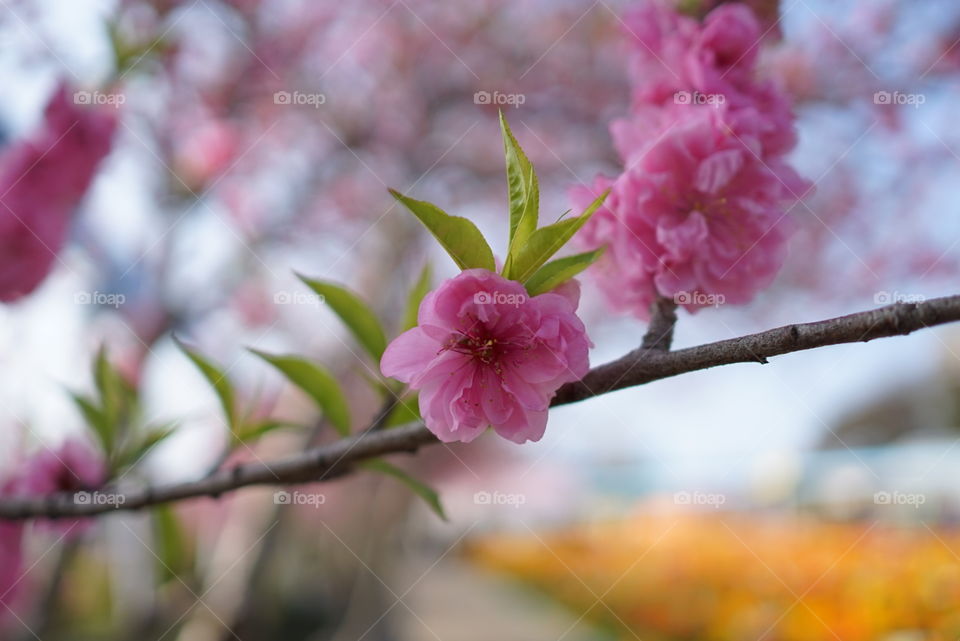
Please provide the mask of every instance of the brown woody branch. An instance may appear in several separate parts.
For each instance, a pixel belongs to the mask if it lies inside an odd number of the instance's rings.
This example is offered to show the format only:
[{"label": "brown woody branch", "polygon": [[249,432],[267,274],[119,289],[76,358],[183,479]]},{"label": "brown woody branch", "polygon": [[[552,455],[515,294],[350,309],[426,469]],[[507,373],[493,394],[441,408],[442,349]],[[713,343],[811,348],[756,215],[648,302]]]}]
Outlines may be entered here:
[{"label": "brown woody branch", "polygon": [[669,351],[672,342],[673,332],[677,319],[676,313],[677,305],[673,300],[663,297],[658,297],[651,305],[651,317],[647,331],[642,340],[641,349],[658,349],[664,351]]},{"label": "brown woody branch", "polygon": [[[675,351],[667,351],[661,347],[641,347],[619,359],[592,369],[581,381],[563,386],[552,401],[553,406],[567,404],[681,374],[728,364],[752,362],[765,363],[772,356],[837,344],[869,341],[877,338],[908,334],[917,330],[960,320],[960,299],[960,294],[913,304],[902,303],[823,321],[786,326],[754,334]],[[216,497],[243,487],[257,485],[282,485],[331,480],[350,472],[355,464],[379,456],[398,453],[412,453],[425,445],[439,443],[423,425],[415,424],[388,430],[372,430],[272,462],[252,462],[221,470],[201,480],[156,487],[147,486],[124,491],[103,490],[101,496],[113,496],[114,501],[79,503],[72,494],[56,494],[40,498],[23,498],[0,500],[0,519],[54,518],[96,515],[117,510],[134,510],[158,504],[200,497]]]}]

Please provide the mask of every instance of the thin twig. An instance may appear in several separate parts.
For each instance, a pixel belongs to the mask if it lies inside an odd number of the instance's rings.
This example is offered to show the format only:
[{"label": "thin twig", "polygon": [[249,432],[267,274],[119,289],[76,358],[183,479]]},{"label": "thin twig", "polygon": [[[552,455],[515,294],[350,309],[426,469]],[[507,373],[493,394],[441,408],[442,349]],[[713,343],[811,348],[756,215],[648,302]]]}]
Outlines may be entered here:
[{"label": "thin twig", "polygon": [[651,305],[651,317],[647,331],[642,340],[642,349],[655,349],[665,351],[669,350],[672,342],[673,332],[677,319],[676,313],[677,305],[673,300],[660,296]]}]

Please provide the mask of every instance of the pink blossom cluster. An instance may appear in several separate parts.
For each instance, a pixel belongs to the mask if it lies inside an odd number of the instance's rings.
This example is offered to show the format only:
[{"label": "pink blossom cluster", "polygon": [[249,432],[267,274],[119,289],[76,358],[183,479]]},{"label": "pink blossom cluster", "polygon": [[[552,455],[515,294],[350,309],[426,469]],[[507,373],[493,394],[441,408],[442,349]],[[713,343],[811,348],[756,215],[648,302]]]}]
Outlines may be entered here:
[{"label": "pink blossom cluster", "polygon": [[774,81],[758,79],[755,66],[762,33],[757,19],[745,5],[727,2],[710,12],[701,23],[665,5],[651,0],[628,14],[624,20],[631,43],[630,71],[634,87],[630,116],[611,123],[611,135],[625,168],[617,178],[599,176],[593,185],[573,187],[570,198],[583,207],[606,187],[613,189],[606,202],[578,237],[586,247],[607,246],[607,252],[594,268],[601,289],[613,308],[647,318],[651,303],[659,296],[671,298],[691,311],[717,300],[742,304],[771,283],[784,261],[792,223],[786,212],[810,187],[783,159],[796,143],[790,100]]},{"label": "pink blossom cluster", "polygon": [[43,448],[23,462],[9,483],[10,493],[17,496],[44,496],[59,492],[75,492],[97,489],[106,479],[106,468],[102,456],[84,441],[76,439],[68,439],[55,449]]},{"label": "pink blossom cluster", "polygon": [[[68,439],[55,449],[44,448],[23,461],[0,486],[0,497],[38,497],[60,492],[71,493],[96,489],[105,482],[107,474],[105,462],[99,453],[84,442],[76,439]],[[25,525],[15,522],[0,522],[0,625],[25,588],[22,543]],[[83,531],[84,524],[77,521],[58,521],[47,524],[64,537],[75,537]]]},{"label": "pink blossom cluster", "polygon": [[544,433],[550,401],[560,385],[581,379],[589,369],[588,352],[591,345],[584,327],[575,312],[579,301],[579,285],[571,280],[551,292],[529,297],[523,285],[483,269],[469,269],[443,283],[425,297],[419,308],[418,325],[396,338],[384,353],[381,364],[384,375],[398,379],[420,391],[419,404],[426,426],[444,442],[471,441],[490,427],[501,436],[517,443],[539,440]]},{"label": "pink blossom cluster", "polygon": [[14,301],[32,292],[47,276],[66,241],[72,215],[91,183],[98,164],[109,152],[116,119],[110,114],[75,104],[72,93],[62,84],[48,103],[41,126],[30,136],[14,144],[0,152],[0,302]]}]

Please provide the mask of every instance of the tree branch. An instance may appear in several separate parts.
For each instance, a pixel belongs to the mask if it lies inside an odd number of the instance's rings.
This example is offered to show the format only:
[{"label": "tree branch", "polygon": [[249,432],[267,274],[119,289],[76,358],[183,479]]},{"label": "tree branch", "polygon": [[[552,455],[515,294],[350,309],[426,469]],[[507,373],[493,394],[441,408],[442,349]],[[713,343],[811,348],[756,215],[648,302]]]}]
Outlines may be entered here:
[{"label": "tree branch", "polygon": [[43,497],[0,500],[0,519],[23,519],[41,516],[53,518],[87,516],[111,512],[117,510],[134,510],[153,505],[203,496],[217,498],[222,494],[242,487],[256,485],[282,485],[331,480],[348,472],[354,463],[386,454],[416,451],[422,445],[436,441],[435,437],[421,425],[415,424],[388,430],[349,437],[330,444],[272,462],[247,463],[224,469],[200,480],[157,487],[148,486],[123,492],[106,489],[88,495],[90,501],[78,502],[73,493],[58,493]]},{"label": "tree branch", "polygon": [[[960,320],[960,299],[960,294],[913,304],[902,303],[824,321],[786,326],[754,334],[675,351],[641,347],[619,359],[592,369],[581,381],[563,386],[553,399],[551,406],[563,405],[681,374],[727,364],[750,362],[766,363],[769,357],[831,345],[867,341],[877,338],[908,334],[917,330]],[[0,500],[0,519],[50,518],[88,516],[119,510],[134,510],[161,503],[206,496],[215,498],[226,492],[253,485],[279,485],[330,480],[348,473],[356,463],[383,455],[416,451],[422,446],[439,442],[423,425],[415,424],[388,430],[366,431],[351,437],[270,463],[256,462],[221,470],[204,479],[159,487],[143,487],[124,492],[103,491],[88,503],[77,502],[72,494],[55,494],[45,497]]]},{"label": "tree branch", "polygon": [[669,351],[672,342],[673,332],[677,319],[676,313],[677,305],[673,300],[660,296],[651,304],[651,317],[647,331],[643,338],[641,348],[646,349],[658,349],[664,351]]},{"label": "tree branch", "polygon": [[639,348],[612,362],[593,368],[581,381],[563,386],[553,400],[553,405],[566,404],[685,373],[730,364],[751,362],[766,363],[769,357],[831,345],[869,341],[878,338],[909,334],[918,330],[960,320],[960,294],[917,303],[901,303],[827,320],[786,326],[740,337],[669,352]]}]

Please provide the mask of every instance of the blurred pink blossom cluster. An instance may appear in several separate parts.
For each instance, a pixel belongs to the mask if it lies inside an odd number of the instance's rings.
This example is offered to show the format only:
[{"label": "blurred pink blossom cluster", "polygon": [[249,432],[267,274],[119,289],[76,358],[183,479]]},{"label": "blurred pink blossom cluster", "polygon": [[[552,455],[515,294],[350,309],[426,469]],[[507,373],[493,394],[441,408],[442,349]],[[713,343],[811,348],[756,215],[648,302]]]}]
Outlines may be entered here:
[{"label": "blurred pink blossom cluster", "polygon": [[116,121],[112,115],[95,109],[78,106],[66,85],[61,85],[47,104],[42,125],[31,135],[0,152],[0,254],[3,258],[0,268],[0,301],[11,302],[31,293],[47,276],[66,241],[72,214],[88,189],[99,163],[109,152]]},{"label": "blurred pink blossom cluster", "polygon": [[744,304],[771,282],[784,262],[791,225],[787,211],[810,187],[783,159],[796,144],[790,100],[774,81],[757,78],[755,65],[762,35],[760,25],[750,9],[737,3],[723,4],[709,13],[701,24],[662,3],[650,0],[624,16],[631,47],[630,72],[634,88],[630,116],[611,123],[611,134],[625,170],[616,178],[599,176],[591,187],[577,186],[570,191],[573,202],[582,207],[608,186],[613,189],[604,206],[579,237],[589,247],[607,245],[607,252],[594,269],[606,298],[615,309],[648,318],[651,303],[659,296],[671,298],[691,311],[715,301]]},{"label": "blurred pink blossom cluster", "polygon": [[61,492],[67,493],[92,490],[101,486],[106,478],[106,467],[101,455],[84,441],[76,439],[68,439],[55,449],[43,448],[24,461],[8,483],[10,495],[36,497]]},{"label": "blurred pink blossom cluster", "polygon": [[[82,440],[68,439],[55,449],[44,448],[21,462],[7,479],[0,483],[0,497],[41,497],[60,492],[72,494],[77,492],[94,490],[106,482],[107,468],[102,456]],[[15,522],[0,522],[0,624],[2,624],[25,590],[22,545],[25,525]],[[51,528],[60,536],[67,538],[75,537],[82,533],[86,524],[82,522],[65,520],[47,523],[47,527]]]}]

